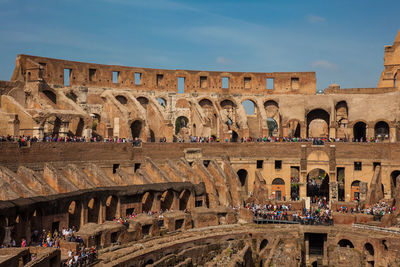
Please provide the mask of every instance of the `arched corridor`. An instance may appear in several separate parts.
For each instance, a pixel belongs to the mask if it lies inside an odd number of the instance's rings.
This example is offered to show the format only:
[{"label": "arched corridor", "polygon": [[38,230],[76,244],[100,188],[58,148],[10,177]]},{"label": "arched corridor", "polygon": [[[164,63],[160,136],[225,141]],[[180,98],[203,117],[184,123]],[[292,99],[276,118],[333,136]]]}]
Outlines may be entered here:
[{"label": "arched corridor", "polygon": [[329,198],[329,176],[324,170],[320,169],[316,168],[318,169],[314,169],[308,173],[307,178],[307,197],[311,197],[311,199],[313,203],[315,202],[317,198],[320,199],[325,197],[328,202]]}]

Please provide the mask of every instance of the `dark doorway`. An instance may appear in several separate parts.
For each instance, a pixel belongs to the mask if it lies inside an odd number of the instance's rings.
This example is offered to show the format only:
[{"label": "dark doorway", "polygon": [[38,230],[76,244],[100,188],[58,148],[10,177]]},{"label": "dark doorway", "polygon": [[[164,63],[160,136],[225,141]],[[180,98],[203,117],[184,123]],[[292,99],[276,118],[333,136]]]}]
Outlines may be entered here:
[{"label": "dark doorway", "polygon": [[232,137],[231,142],[237,142],[238,140],[238,136],[237,132],[236,132],[232,130]]},{"label": "dark doorway", "polygon": [[316,199],[326,198],[326,200],[329,200],[329,176],[324,170],[320,169],[315,169],[311,171],[310,171],[307,177],[307,196],[312,198],[311,199],[314,204],[318,200]]},{"label": "dark doorway", "polygon": [[142,122],[137,120],[135,121],[131,124],[131,129],[132,137],[133,139],[138,138],[140,138],[141,133],[142,129]]},{"label": "dark doorway", "polygon": [[359,141],[366,141],[366,124],[363,122],[358,122],[354,125],[353,129],[354,139],[358,140]]}]

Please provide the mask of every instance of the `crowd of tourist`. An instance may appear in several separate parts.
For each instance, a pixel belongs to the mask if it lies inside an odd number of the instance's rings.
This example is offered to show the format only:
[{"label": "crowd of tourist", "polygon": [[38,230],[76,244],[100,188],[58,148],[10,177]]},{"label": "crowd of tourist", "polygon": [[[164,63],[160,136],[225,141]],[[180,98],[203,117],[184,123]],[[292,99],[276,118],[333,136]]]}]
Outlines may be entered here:
[{"label": "crowd of tourist", "polygon": [[97,259],[97,253],[96,248],[92,247],[88,249],[84,247],[80,247],[77,251],[68,250],[68,259],[61,265],[64,267],[79,267],[88,266],[92,263]]},{"label": "crowd of tourist", "polygon": [[[324,143],[343,142],[351,142],[374,143],[381,142],[381,138],[362,139],[364,138],[358,139],[324,138],[305,138],[291,137],[293,138],[285,137],[258,137],[260,138],[243,137],[239,139],[234,139],[230,138],[221,139],[213,136],[209,137],[197,136],[189,136],[187,140],[182,137],[174,136],[172,142],[175,143],[183,143],[187,142],[192,143],[219,143],[223,142],[228,143],[228,142],[249,143],[265,143],[276,142],[280,143],[293,142],[305,142],[312,143],[315,145],[324,145]],[[116,143],[131,143],[135,146],[140,146],[143,141],[139,138],[125,138],[113,137],[103,138],[99,136],[95,137],[87,138],[79,136],[68,136],[62,137],[58,135],[46,136],[40,139],[36,137],[24,136],[13,136],[9,135],[7,136],[0,136],[0,142],[12,142],[17,143],[21,146],[25,146],[29,143],[42,142],[65,142],[70,143],[93,142]],[[160,143],[166,143],[167,141],[166,137],[158,139]]]},{"label": "crowd of tourist", "polygon": [[396,207],[394,206],[389,205],[389,203],[385,201],[381,201],[371,206],[361,209],[359,205],[355,206],[357,207],[352,207],[348,208],[348,207],[343,205],[343,206],[338,207],[336,211],[342,213],[360,213],[374,216],[375,221],[376,220],[381,220],[381,219],[384,215],[393,213],[396,211]]}]

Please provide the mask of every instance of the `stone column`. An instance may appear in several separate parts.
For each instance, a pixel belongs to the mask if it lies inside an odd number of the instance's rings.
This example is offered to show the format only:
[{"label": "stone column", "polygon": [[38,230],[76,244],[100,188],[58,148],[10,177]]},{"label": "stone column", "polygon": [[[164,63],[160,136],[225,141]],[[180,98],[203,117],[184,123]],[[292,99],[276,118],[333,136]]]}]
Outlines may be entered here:
[{"label": "stone column", "polygon": [[323,266],[328,266],[328,248],[327,235],[324,235],[323,250],[323,260],[322,262]]},{"label": "stone column", "polygon": [[330,127],[329,130],[329,137],[332,138],[336,138],[336,127]]},{"label": "stone column", "polygon": [[284,126],[282,126],[282,137],[288,137],[289,136],[288,132],[289,132],[288,126],[286,125]]},{"label": "stone column", "polygon": [[88,211],[87,204],[86,206],[83,202],[81,205],[81,215],[80,219],[81,219],[80,223],[80,227],[81,227],[88,222]]},{"label": "stone column", "polygon": [[389,139],[391,143],[397,142],[395,141],[397,140],[396,133],[396,127],[390,127],[389,132],[389,138],[391,139]]},{"label": "stone column", "polygon": [[117,117],[114,118],[113,136],[119,136],[120,134],[119,118]]},{"label": "stone column", "polygon": [[[151,210],[155,210],[160,211],[161,207],[161,194],[159,193],[154,193],[154,196],[152,208]],[[143,208],[142,209],[143,211]]]},{"label": "stone column", "polygon": [[305,234],[305,260],[306,266],[309,266],[310,262],[310,258],[309,245],[309,235],[307,234]]},{"label": "stone column", "polygon": [[116,218],[120,218],[121,216],[122,211],[121,210],[121,201],[119,197],[118,198],[116,209],[116,213],[115,216]]},{"label": "stone column", "polygon": [[300,131],[300,137],[303,138],[307,138],[307,126],[305,123],[304,125],[299,122],[300,124],[300,128],[301,126]]},{"label": "stone column", "polygon": [[375,136],[374,129],[373,124],[371,128],[371,125],[367,124],[366,134],[366,138],[369,139],[374,138]]},{"label": "stone column", "polygon": [[42,140],[44,136],[44,128],[40,126],[35,126],[37,127],[33,127],[33,137],[37,137],[40,140]]},{"label": "stone column", "polygon": [[3,243],[6,245],[12,244],[11,243],[12,239],[11,236],[11,232],[14,227],[15,226],[7,226],[3,229],[5,229],[5,235]]},{"label": "stone column", "polygon": [[70,122],[68,121],[63,121],[61,124],[60,130],[59,132],[59,136],[62,137],[66,137],[68,134],[69,130],[69,126]]},{"label": "stone column", "polygon": [[306,170],[302,170],[300,173],[299,193],[299,196],[300,200],[305,199],[306,199],[307,195],[307,174]]},{"label": "stone column", "polygon": [[101,224],[105,222],[106,218],[106,207],[102,201],[100,201],[99,205],[99,209],[98,224]]}]

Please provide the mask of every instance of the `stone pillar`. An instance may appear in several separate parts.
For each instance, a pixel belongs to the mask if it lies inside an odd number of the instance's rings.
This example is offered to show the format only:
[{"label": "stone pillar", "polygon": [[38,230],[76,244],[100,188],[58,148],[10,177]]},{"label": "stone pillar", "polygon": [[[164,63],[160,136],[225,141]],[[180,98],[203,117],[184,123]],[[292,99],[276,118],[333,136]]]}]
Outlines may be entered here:
[{"label": "stone pillar", "polygon": [[35,126],[37,127],[33,127],[33,137],[37,137],[40,140],[42,140],[44,136],[44,128],[40,126]]},{"label": "stone pillar", "polygon": [[81,219],[80,223],[80,227],[81,227],[88,222],[88,211],[87,204],[86,206],[83,202],[81,205],[81,215],[80,219]]},{"label": "stone pillar", "polygon": [[92,129],[88,128],[86,129],[84,129],[83,134],[84,137],[88,139],[90,139],[92,136]]},{"label": "stone pillar", "polygon": [[69,123],[71,122],[67,121],[63,121],[61,124],[60,130],[59,132],[59,136],[62,137],[66,137],[68,135],[69,129]]},{"label": "stone pillar", "polygon": [[99,209],[98,224],[101,224],[105,222],[106,220],[106,207],[102,201],[100,201],[99,205]]},{"label": "stone pillar", "polygon": [[179,195],[178,193],[173,191],[173,202],[171,207],[175,210],[174,211],[180,210],[179,209],[179,201],[180,203]]},{"label": "stone pillar", "polygon": [[7,245],[11,244],[12,239],[11,236],[11,232],[14,227],[15,226],[7,226],[3,228],[5,229],[5,235],[3,243],[6,245]]},{"label": "stone pillar", "polygon": [[[338,183],[335,181],[331,182],[329,184],[330,197],[329,202],[331,203],[333,201],[337,201],[338,199]],[[330,176],[331,179],[335,177],[333,173],[333,176]]]},{"label": "stone pillar", "polygon": [[310,264],[310,259],[309,244],[309,235],[307,234],[305,234],[305,260],[306,266],[309,266]]},{"label": "stone pillar", "polygon": [[305,138],[307,138],[307,126],[306,124],[302,125],[304,124],[300,124],[301,128],[300,129],[300,137],[304,139]]},{"label": "stone pillar", "polygon": [[299,196],[300,200],[305,199],[306,199],[307,195],[307,174],[306,170],[302,170],[300,173],[299,193]]},{"label": "stone pillar", "polygon": [[323,260],[322,262],[323,266],[328,266],[328,248],[327,235],[324,235],[323,250]]},{"label": "stone pillar", "polygon": [[372,127],[369,125],[367,125],[366,134],[366,138],[369,139],[374,138],[375,136],[374,129],[373,125]]},{"label": "stone pillar", "polygon": [[[153,212],[155,210],[160,211],[161,207],[161,194],[159,193],[154,193],[154,196],[152,208]],[[143,208],[142,209],[143,211]]]},{"label": "stone pillar", "polygon": [[122,217],[121,214],[122,214],[121,207],[121,201],[119,197],[118,198],[116,209],[116,212],[115,217],[118,218]]},{"label": "stone pillar", "polygon": [[287,125],[283,126],[282,127],[282,137],[288,137],[289,135],[289,129]]},{"label": "stone pillar", "polygon": [[[88,88],[86,87],[81,87],[79,88],[78,99],[78,103],[81,104],[86,104],[87,100],[87,98]],[[69,82],[72,83],[72,81]]]},{"label": "stone pillar", "polygon": [[120,118],[116,117],[114,119],[113,135],[114,136],[119,136],[120,132],[119,119]]},{"label": "stone pillar", "polygon": [[332,138],[336,138],[336,127],[330,127],[329,130],[329,137]]},{"label": "stone pillar", "polygon": [[389,132],[389,138],[391,139],[389,139],[391,143],[397,142],[395,141],[397,140],[396,133],[396,127],[390,127]]}]

